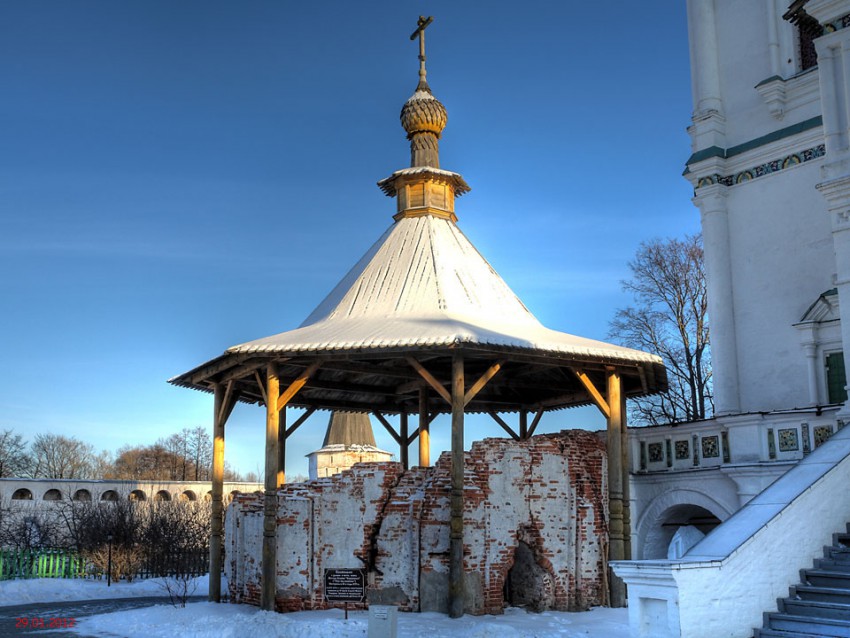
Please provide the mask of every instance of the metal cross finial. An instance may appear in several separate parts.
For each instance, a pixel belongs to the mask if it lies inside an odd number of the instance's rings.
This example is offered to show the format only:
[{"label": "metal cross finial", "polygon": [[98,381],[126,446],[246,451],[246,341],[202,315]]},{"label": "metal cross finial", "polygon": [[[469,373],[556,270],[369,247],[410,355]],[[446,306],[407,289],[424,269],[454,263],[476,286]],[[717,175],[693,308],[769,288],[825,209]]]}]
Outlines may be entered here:
[{"label": "metal cross finial", "polygon": [[422,88],[427,89],[428,85],[426,79],[425,58],[425,35],[424,30],[433,20],[433,16],[426,17],[420,16],[417,23],[417,29],[411,34],[410,39],[412,42],[418,35],[420,54],[419,52],[420,67],[419,71],[420,81],[417,89]]}]

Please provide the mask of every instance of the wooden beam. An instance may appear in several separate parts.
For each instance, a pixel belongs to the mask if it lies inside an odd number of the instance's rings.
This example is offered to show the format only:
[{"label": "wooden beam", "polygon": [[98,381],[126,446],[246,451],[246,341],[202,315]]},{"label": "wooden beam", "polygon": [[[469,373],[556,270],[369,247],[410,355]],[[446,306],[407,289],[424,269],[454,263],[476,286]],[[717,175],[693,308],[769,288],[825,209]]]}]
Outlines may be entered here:
[{"label": "wooden beam", "polygon": [[222,384],[214,384],[213,450],[212,469],[212,493],[210,539],[210,563],[208,599],[212,602],[221,602],[221,585],[223,522],[223,482],[224,460],[224,437],[225,433],[223,416],[226,390]]},{"label": "wooden beam", "polygon": [[197,384],[203,381],[208,380],[213,376],[221,372],[240,364],[256,355],[250,354],[243,354],[235,355],[231,354],[222,356],[227,357],[214,363],[210,363],[194,373],[190,378],[191,384]]},{"label": "wooden beam", "polygon": [[411,366],[447,403],[452,404],[452,399],[450,394],[442,384],[434,377],[415,359],[411,357],[406,357],[406,359]]},{"label": "wooden beam", "polygon": [[390,434],[394,440],[398,445],[402,445],[402,440],[399,435],[391,425],[379,411],[373,411],[372,413]]},{"label": "wooden beam", "polygon": [[426,387],[419,388],[419,424],[418,428],[419,434],[419,466],[424,467],[430,466],[430,421],[428,409],[428,391]]},{"label": "wooden beam", "polygon": [[544,413],[543,409],[537,411],[533,419],[528,432],[528,437],[532,437]]},{"label": "wooden beam", "polygon": [[399,431],[400,440],[399,444],[400,450],[400,459],[402,466],[406,472],[409,468],[409,461],[408,448],[409,444],[408,423],[408,416],[406,412],[402,412],[400,415],[400,433]]},{"label": "wooden beam", "polygon": [[638,365],[637,369],[640,382],[643,393],[649,393],[647,377],[644,369],[642,365]]},{"label": "wooden beam", "polygon": [[280,403],[280,383],[276,364],[270,363],[267,367],[267,375],[266,434],[264,498],[263,537],[261,571],[262,577],[261,608],[268,611],[275,611],[276,574],[277,494],[278,472],[278,442],[280,410],[287,402]]},{"label": "wooden beam", "polygon": [[520,436],[503,420],[499,416],[498,414],[493,411],[488,411],[488,413],[509,435],[515,440],[520,440]]},{"label": "wooden beam", "polygon": [[412,444],[412,442],[416,440],[416,439],[419,435],[420,430],[418,426],[408,437],[407,440],[408,445]]},{"label": "wooden beam", "polygon": [[254,360],[249,360],[244,364],[233,367],[218,378],[218,382],[225,383],[234,380],[241,379],[256,372],[262,367],[263,363],[262,361]]},{"label": "wooden beam", "polygon": [[501,370],[505,363],[505,361],[500,361],[489,367],[470,388],[465,392],[464,401],[464,406],[468,405],[471,400],[479,393],[496,374]]},{"label": "wooden beam", "polygon": [[519,415],[519,436],[520,440],[524,440],[528,438],[528,411],[525,409],[521,409]]},{"label": "wooden beam", "polygon": [[532,404],[527,407],[537,410],[542,409],[547,409],[555,407],[561,407],[565,405],[575,406],[582,405],[594,404],[593,400],[588,397],[586,392],[571,392],[545,399]]},{"label": "wooden beam", "polygon": [[623,395],[620,402],[621,406],[621,438],[623,497],[624,560],[632,560],[631,551],[631,522],[630,499],[630,463],[629,459],[630,451],[630,447],[627,423],[627,415],[625,394]]},{"label": "wooden beam", "polygon": [[424,383],[422,379],[418,378],[406,382],[400,385],[395,388],[395,392],[398,394],[406,394],[417,391]]},{"label": "wooden beam", "polygon": [[291,383],[283,393],[281,393],[277,400],[277,410],[283,409],[287,404],[307,382],[312,375],[318,370],[322,363],[321,361],[315,361]]},{"label": "wooden beam", "polygon": [[254,374],[257,385],[261,392],[262,398],[264,405],[268,405],[268,398],[265,386],[260,376],[259,371],[255,371]]},{"label": "wooden beam", "polygon": [[366,375],[373,375],[405,379],[410,380],[415,380],[419,378],[417,374],[407,368],[389,367],[383,366],[371,365],[361,362],[351,363],[353,362],[334,360],[336,361],[325,361],[322,369]]},{"label": "wooden beam", "polygon": [[464,615],[465,597],[463,558],[464,530],[463,518],[464,500],[464,404],[465,396],[464,363],[462,354],[454,353],[452,360],[452,390],[451,395],[452,417],[451,444],[451,487],[450,510],[449,614],[451,618],[459,618]]},{"label": "wooden beam", "polygon": [[304,387],[310,389],[326,389],[339,392],[359,394],[367,394],[379,396],[384,396],[397,397],[396,388],[390,387],[335,381],[329,381],[314,379],[309,379]]},{"label": "wooden beam", "polygon": [[285,484],[285,479],[286,465],[285,461],[286,453],[286,406],[280,411],[279,420],[277,453],[278,457],[277,464],[277,489],[282,488]]},{"label": "wooden beam", "polygon": [[585,388],[601,412],[602,412],[606,419],[610,418],[611,410],[609,405],[595,386],[591,380],[584,371],[573,369],[575,375]]},{"label": "wooden beam", "polygon": [[[622,420],[623,412],[622,379],[615,369],[607,372],[607,395],[610,408],[607,424],[607,442],[609,506],[609,540],[608,557],[610,561],[625,560],[624,529],[622,448]],[[624,582],[609,569],[610,603],[612,607],[624,607],[626,603],[626,591]]]},{"label": "wooden beam", "polygon": [[286,438],[288,439],[292,434],[297,429],[318,409],[315,407],[310,407],[301,415],[300,415],[292,425],[286,429]]},{"label": "wooden beam", "polygon": [[[234,383],[232,380],[226,383],[223,396],[221,399],[219,407],[219,411],[216,416],[217,420],[222,422],[226,420],[225,416],[224,416],[227,409],[227,405],[231,402],[231,397],[233,393]],[[216,384],[216,391],[220,386],[220,384]]]}]

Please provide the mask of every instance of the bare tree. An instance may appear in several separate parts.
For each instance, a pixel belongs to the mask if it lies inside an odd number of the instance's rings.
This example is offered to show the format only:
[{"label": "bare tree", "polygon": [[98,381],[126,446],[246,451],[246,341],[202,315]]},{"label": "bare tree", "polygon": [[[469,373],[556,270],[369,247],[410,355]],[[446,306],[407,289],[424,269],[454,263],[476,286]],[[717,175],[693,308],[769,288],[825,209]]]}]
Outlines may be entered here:
[{"label": "bare tree", "polygon": [[0,432],[0,478],[7,478],[11,477],[22,476],[27,473],[28,465],[28,456],[26,452],[26,445],[21,435],[14,433],[12,429],[7,429]]},{"label": "bare tree", "polygon": [[632,293],[636,306],[618,310],[610,326],[609,337],[624,345],[659,354],[668,369],[669,393],[632,400],[630,407],[630,417],[636,424],[653,425],[693,421],[708,418],[713,414],[713,407],[705,274],[701,235],[697,234],[678,239],[654,240],[641,244],[634,259],[628,264],[633,278],[622,282],[623,290]]},{"label": "bare tree", "polygon": [[31,452],[31,464],[28,473],[34,478],[72,479],[77,478],[93,478],[95,456],[93,446],[78,439],[55,434],[37,434],[34,438],[30,448]]},{"label": "bare tree", "polygon": [[189,454],[194,466],[194,480],[210,480],[211,476],[212,455],[213,447],[211,437],[205,428],[201,426],[197,426],[191,430],[185,429],[183,433],[187,441]]}]

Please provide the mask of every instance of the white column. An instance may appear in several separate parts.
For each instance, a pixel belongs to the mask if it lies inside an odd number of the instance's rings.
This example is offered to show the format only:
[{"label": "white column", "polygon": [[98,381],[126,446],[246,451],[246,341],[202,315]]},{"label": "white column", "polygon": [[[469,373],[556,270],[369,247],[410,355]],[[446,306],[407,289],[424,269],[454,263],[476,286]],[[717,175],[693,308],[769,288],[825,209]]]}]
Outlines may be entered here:
[{"label": "white column", "polygon": [[818,369],[817,346],[816,342],[808,342],[804,344],[804,350],[806,358],[807,368],[807,373],[809,385],[809,401],[812,406],[816,406],[820,403],[819,399],[818,384]]},{"label": "white column", "polygon": [[778,15],[776,4],[776,0],[765,0],[767,16],[768,38],[768,45],[770,61],[770,68],[771,76],[782,76],[780,57],[780,41],[777,27]]},{"label": "white column", "polygon": [[711,344],[715,399],[715,412],[718,416],[740,412],[740,405],[737,350],[730,240],[726,194],[727,187],[721,184],[699,187],[693,201],[700,208],[705,258],[709,312],[711,331]]},{"label": "white column", "polygon": [[691,64],[694,105],[695,115],[715,111],[722,111],[715,10],[715,0],[688,0],[687,9],[691,48]]},{"label": "white column", "polygon": [[843,75],[839,69],[841,60],[836,47],[830,46],[821,38],[815,41],[818,55],[818,65],[823,121],[823,127],[827,154],[834,156],[844,150],[846,146],[842,123],[846,118],[842,113],[842,91],[839,83]]}]

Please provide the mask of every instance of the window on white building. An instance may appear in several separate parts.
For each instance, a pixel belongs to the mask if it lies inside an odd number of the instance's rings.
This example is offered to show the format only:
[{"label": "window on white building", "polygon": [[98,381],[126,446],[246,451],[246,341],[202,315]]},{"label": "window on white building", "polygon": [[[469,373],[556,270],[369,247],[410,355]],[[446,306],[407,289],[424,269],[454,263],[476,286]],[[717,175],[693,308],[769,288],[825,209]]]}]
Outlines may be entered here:
[{"label": "window on white building", "polygon": [[843,352],[834,352],[826,355],[826,374],[828,403],[833,404],[842,403],[846,401],[848,397],[846,387],[847,383],[845,366]]}]

